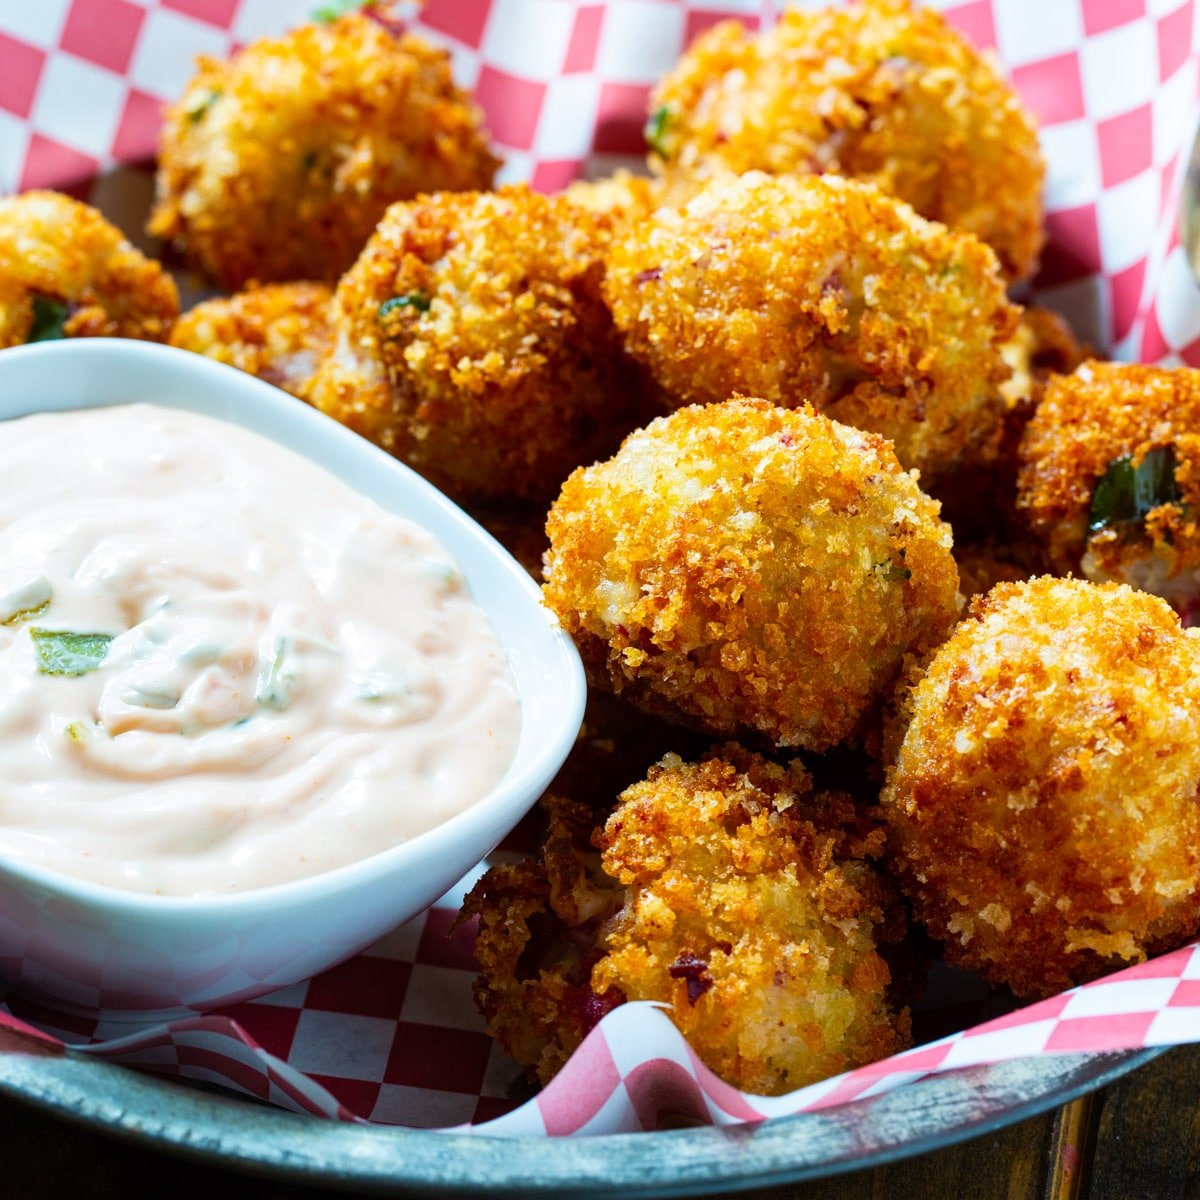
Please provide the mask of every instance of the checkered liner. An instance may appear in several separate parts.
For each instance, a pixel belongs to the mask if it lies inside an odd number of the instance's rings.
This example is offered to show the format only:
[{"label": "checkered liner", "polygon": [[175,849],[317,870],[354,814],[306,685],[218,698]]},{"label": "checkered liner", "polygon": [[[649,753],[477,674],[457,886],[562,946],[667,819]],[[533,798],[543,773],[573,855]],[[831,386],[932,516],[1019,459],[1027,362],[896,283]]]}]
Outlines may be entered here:
[{"label": "checkered liner", "polygon": [[[725,1124],[832,1106],[963,1066],[1055,1051],[1108,1051],[1200,1040],[1200,948],[1192,947],[781,1098],[749,1097],[723,1084],[702,1066],[663,1013],[649,1004],[629,1004],[609,1013],[550,1087],[519,1108],[511,1090],[517,1071],[493,1048],[471,1003],[470,929],[452,930],[453,896],[360,955],[321,976],[227,1011],[147,1031],[78,1021],[13,1001],[0,1025],[150,1071],[218,1083],[298,1111],[339,1118],[444,1128],[464,1125],[505,1135],[595,1133],[654,1128],[665,1113]],[[1039,120],[1050,170],[1047,189],[1049,243],[1033,295],[1067,314],[1082,337],[1119,357],[1200,365],[1200,302],[1176,232],[1177,197],[1195,117],[1200,40],[1191,0],[942,0],[940,7],[976,44],[995,51]],[[0,192],[54,186],[89,199],[136,233],[132,214],[145,211],[161,101],[178,95],[197,53],[217,55],[302,20],[316,0],[0,0]],[[552,191],[582,171],[599,175],[639,152],[648,89],[696,33],[729,14],[756,26],[774,15],[770,0],[428,0],[413,28],[450,49],[459,81],[474,90],[507,163],[502,176]]]}]

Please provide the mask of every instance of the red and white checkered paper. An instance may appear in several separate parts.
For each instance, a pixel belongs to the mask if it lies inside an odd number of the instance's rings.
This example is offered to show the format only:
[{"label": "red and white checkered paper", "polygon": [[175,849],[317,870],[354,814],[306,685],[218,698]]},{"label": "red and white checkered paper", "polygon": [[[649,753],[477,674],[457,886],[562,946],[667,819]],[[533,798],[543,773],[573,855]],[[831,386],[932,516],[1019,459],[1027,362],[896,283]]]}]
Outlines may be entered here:
[{"label": "red and white checkered paper", "polygon": [[[0,1024],[57,1045],[165,1074],[218,1083],[291,1109],[336,1118],[450,1128],[466,1124],[491,1134],[549,1135],[653,1129],[666,1114],[725,1124],[827,1107],[907,1084],[930,1073],[1042,1053],[1119,1050],[1200,1040],[1200,948],[1191,947],[781,1098],[740,1094],[705,1070],[661,1010],[639,1003],[609,1013],[550,1087],[519,1107],[511,1092],[517,1072],[490,1043],[471,1001],[471,930],[449,931],[455,912],[453,895],[356,958],[316,978],[235,1008],[149,1030],[77,1020],[11,1000]],[[1178,191],[1196,118],[1200,37],[1192,0],[942,0],[938,7],[979,46],[995,52],[1040,122],[1049,171],[1046,200],[1049,242],[1032,295],[1068,316],[1079,335],[1115,357],[1200,365],[1200,294],[1188,271],[1177,232]],[[0,0],[0,193],[37,187],[66,189],[99,205],[140,242],[161,103],[180,94],[196,54],[223,55],[254,38],[303,21],[314,0]],[[507,164],[501,177],[553,191],[581,172],[598,176],[639,153],[648,90],[698,32],[728,15],[757,27],[775,18],[772,0],[428,0],[412,28],[450,49],[459,81],[474,90]],[[956,1013],[952,985],[933,988],[933,1007]]]}]

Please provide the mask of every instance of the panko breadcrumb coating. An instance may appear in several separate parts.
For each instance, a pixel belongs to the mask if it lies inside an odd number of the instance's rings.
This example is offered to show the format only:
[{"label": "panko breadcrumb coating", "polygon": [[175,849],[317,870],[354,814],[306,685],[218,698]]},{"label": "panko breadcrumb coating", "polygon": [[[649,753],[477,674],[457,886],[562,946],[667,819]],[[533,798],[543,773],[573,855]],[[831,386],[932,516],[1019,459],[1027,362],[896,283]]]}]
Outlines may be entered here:
[{"label": "panko breadcrumb coating", "polygon": [[172,346],[199,353],[240,369],[303,399],[315,368],[332,343],[332,330],[328,314],[333,291],[322,283],[301,282],[258,287],[227,298],[210,300],[194,307],[177,321],[169,338]]},{"label": "panko breadcrumb coating", "polygon": [[760,400],[735,399],[721,405],[683,409],[629,436],[614,459],[573,473],[549,515],[544,599],[579,647],[591,678],[652,711],[680,715],[721,736],[753,729],[782,745],[823,750],[852,736],[898,670],[903,654],[944,637],[957,614],[957,581],[948,527],[882,438],[840,425],[806,408],[786,411]]},{"label": "panko breadcrumb coating", "polygon": [[1019,507],[1059,572],[1079,571],[1095,581],[1119,580],[1159,595],[1187,612],[1200,597],[1200,530],[1196,518],[1200,498],[1200,370],[1089,362],[1071,375],[1052,378],[1020,444]]},{"label": "panko breadcrumb coating", "polygon": [[590,212],[612,217],[624,228],[626,224],[647,219],[664,201],[661,181],[650,177],[636,175],[624,169],[619,169],[610,176],[594,180],[575,180],[562,191],[563,198]]},{"label": "panko breadcrumb coating", "polygon": [[1022,584],[1002,584],[971,606],[970,615],[936,654],[909,700],[910,721],[883,795],[902,883],[918,919],[945,943],[945,958],[1025,997],[1045,996],[1147,957],[1186,939],[1200,927],[1200,737],[1200,635],[1185,631],[1164,601],[1121,585],[1044,577]]},{"label": "panko breadcrumb coating", "polygon": [[908,1015],[890,997],[891,975],[878,946],[901,940],[904,926],[893,894],[874,868],[884,843],[882,830],[859,816],[850,798],[832,792],[813,796],[811,780],[798,761],[782,767],[730,744],[697,765],[670,754],[625,793],[596,841],[604,853],[600,864],[589,858],[581,837],[583,812],[574,809],[574,836],[557,820],[541,864],[494,869],[476,889],[466,907],[482,917],[476,949],[483,971],[476,994],[503,1048],[545,1083],[604,1012],[627,999],[660,1000],[703,1061],[727,1082],[752,1092],[778,1094],[900,1050],[909,1039]]},{"label": "panko breadcrumb coating", "polygon": [[1022,310],[1018,326],[1001,350],[1013,373],[1002,387],[1006,408],[995,442],[995,451],[986,462],[957,465],[930,481],[929,492],[942,503],[942,515],[954,529],[956,558],[969,542],[1006,543],[1022,566],[1021,575],[998,574],[994,580],[1024,578],[1046,571],[1047,565],[1038,540],[1032,537],[1017,508],[1018,447],[1025,429],[1052,375],[1073,371],[1086,357],[1063,318],[1049,310],[1033,307]]},{"label": "panko breadcrumb coating", "polygon": [[872,864],[884,847],[883,831],[860,818],[850,798],[832,792],[810,797],[811,781],[798,761],[785,768],[728,745],[697,766],[670,755],[642,782],[626,790],[599,838],[604,871],[624,885],[624,904],[604,926],[605,954],[592,970],[592,988],[599,996],[616,987],[629,1000],[655,1000],[670,1004],[672,1019],[708,1067],[732,1085],[761,1095],[782,1093],[901,1050],[910,1040],[907,1011],[894,1012],[887,993],[892,978],[876,944],[901,940],[905,928],[894,898]]},{"label": "panko breadcrumb coating", "polygon": [[739,391],[791,407],[807,402],[841,421],[891,438],[902,463],[930,476],[961,460],[987,456],[1006,407],[1001,388],[1011,374],[1002,349],[1017,327],[1019,309],[1008,303],[993,253],[979,241],[924,220],[871,185],[835,178],[776,179],[755,173],[714,183],[679,210],[662,209],[612,245],[604,290],[629,352],[646,366],[672,406],[720,401]]},{"label": "panko breadcrumb coating", "polygon": [[618,989],[611,988],[601,997],[590,987],[591,970],[603,951],[599,945],[602,924],[623,901],[619,886],[601,870],[599,853],[589,844],[594,821],[591,808],[554,795],[542,800],[551,820],[541,859],[492,866],[467,895],[459,919],[479,918],[474,950],[481,972],[475,984],[476,1001],[500,1047],[535,1079],[548,1083],[599,1019],[625,1000]]},{"label": "panko breadcrumb coating", "polygon": [[1043,240],[1041,194],[1044,170],[1034,123],[990,60],[977,52],[930,7],[913,8],[906,0],[864,0],[856,4],[813,12],[785,11],[773,29],[751,36],[738,22],[723,22],[699,37],[653,94],[647,131],[655,165],[675,193],[687,193],[718,173],[761,170],[774,174],[830,173],[869,180],[912,205],[923,216],[976,235],[994,248],[1009,279],[1032,275]]},{"label": "panko breadcrumb coating", "polygon": [[1010,409],[1026,409],[1026,421],[1039,400],[1051,375],[1071,373],[1088,357],[1064,318],[1058,313],[1040,307],[1028,307],[1021,311],[1019,322],[1012,336],[1003,348],[1004,355],[1013,373],[1002,389]]},{"label": "panko breadcrumb coating", "polygon": [[47,191],[33,191],[0,199],[0,348],[65,337],[108,336],[164,341],[180,308],[175,284],[157,263],[145,258],[98,211],[65,195]]},{"label": "panko breadcrumb coating", "polygon": [[437,484],[460,495],[549,498],[574,467],[611,452],[643,416],[643,402],[632,365],[624,359],[599,292],[602,273],[600,220],[562,199],[515,186],[493,193],[439,194],[392,206],[353,269],[339,282],[332,311],[338,342],[313,381],[312,400],[318,407],[404,460]]},{"label": "panko breadcrumb coating", "polygon": [[328,24],[307,24],[280,38],[255,41],[225,62],[203,56],[180,101],[168,110],[160,146],[156,204],[148,231],[171,241],[186,257],[230,291],[251,281],[334,280],[351,265],[389,204],[426,191],[488,188],[498,164],[488,147],[479,110],[453,82],[448,54],[409,34],[394,34],[381,19],[352,12]]}]

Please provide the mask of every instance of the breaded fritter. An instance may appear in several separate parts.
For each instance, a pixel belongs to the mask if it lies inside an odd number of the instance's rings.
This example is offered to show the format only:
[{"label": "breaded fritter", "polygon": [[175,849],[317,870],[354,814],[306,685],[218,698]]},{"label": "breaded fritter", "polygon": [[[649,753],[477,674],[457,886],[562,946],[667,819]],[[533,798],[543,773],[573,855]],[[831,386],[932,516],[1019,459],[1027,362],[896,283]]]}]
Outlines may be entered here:
[{"label": "breaded fritter", "polygon": [[909,1039],[908,1015],[890,996],[891,975],[878,946],[902,939],[904,926],[893,894],[873,866],[883,849],[883,831],[858,815],[850,798],[832,792],[813,796],[811,780],[798,761],[784,768],[729,744],[697,765],[670,754],[625,793],[595,841],[603,851],[601,875],[583,847],[578,822],[572,839],[558,819],[541,863],[492,870],[467,903],[482,918],[477,950],[483,970],[477,995],[501,1046],[544,1082],[548,1081],[598,1017],[626,999],[660,1000],[706,1065],[733,1086],[768,1095],[784,1092],[901,1049]]},{"label": "breaded fritter", "polygon": [[475,984],[475,999],[491,1033],[505,1052],[537,1080],[548,1083],[599,1019],[625,1000],[619,989],[610,988],[601,996],[591,988],[591,969],[603,952],[600,943],[602,925],[622,902],[621,889],[601,870],[599,853],[589,844],[595,818],[590,807],[550,795],[541,801],[551,817],[541,859],[492,866],[467,895],[459,919],[479,918],[474,950],[481,972]]},{"label": "breaded fritter", "polygon": [[332,345],[332,329],[328,315],[333,291],[321,283],[301,282],[257,287],[228,298],[215,299],[198,304],[177,321],[171,333],[170,344],[220,361],[257,377],[303,399],[318,362]]},{"label": "breaded fritter", "polygon": [[998,573],[992,581],[1030,577],[1048,569],[1040,544],[1030,533],[1017,508],[1018,447],[1024,432],[1052,374],[1073,371],[1086,356],[1062,316],[1035,306],[1022,310],[1016,331],[1001,350],[1013,373],[1002,387],[1006,408],[993,453],[983,463],[958,464],[930,481],[929,491],[942,505],[942,514],[954,530],[956,557],[960,557],[971,543],[979,544],[984,557],[995,558],[993,550],[997,543],[1008,544],[1004,554],[1020,565],[1021,574]]},{"label": "breaded fritter", "polygon": [[1058,313],[1035,306],[1022,309],[1017,327],[1002,351],[1013,373],[1003,389],[1010,410],[1024,410],[1026,422],[1039,401],[1047,383],[1054,374],[1065,374],[1074,371],[1089,355],[1080,344],[1065,319]]},{"label": "breaded fritter", "polygon": [[164,341],[180,308],[175,284],[160,266],[132,247],[121,232],[91,207],[62,194],[46,191],[33,191],[0,199],[0,348],[65,337],[108,336]]},{"label": "breaded fritter", "polygon": [[1072,375],[1055,377],[1050,382],[1020,444],[1019,507],[1058,572],[1079,571],[1094,581],[1118,580],[1162,596],[1186,613],[1200,600],[1200,529],[1195,518],[1200,502],[1200,371],[1090,361]]},{"label": "breaded fritter", "polygon": [[629,436],[614,459],[573,473],[548,516],[545,601],[577,643],[591,678],[652,711],[681,716],[720,736],[754,729],[780,745],[823,750],[852,736],[897,671],[904,652],[941,640],[957,616],[957,581],[948,528],[884,439],[833,422],[809,409],[782,410],[762,400],[734,399],[720,405],[682,409]]},{"label": "breaded fritter", "polygon": [[1001,388],[1012,374],[1002,350],[1016,328],[1020,310],[1008,302],[993,253],[979,241],[924,220],[871,185],[835,178],[776,179],[753,173],[712,184],[680,210],[662,209],[612,245],[604,288],[628,351],[647,367],[670,405],[717,402],[739,391],[791,407],[808,401],[839,421],[882,434],[893,442],[901,462],[929,476],[991,453],[1006,406]]},{"label": "breaded fritter", "polygon": [[334,280],[351,265],[389,204],[426,191],[488,188],[498,164],[489,149],[479,110],[452,80],[449,54],[412,35],[393,33],[382,19],[353,12],[327,24],[307,24],[280,38],[257,40],[225,62],[203,56],[180,101],[168,110],[160,146],[156,204],[148,227],[151,233],[169,239],[187,258],[230,291],[251,281]]},{"label": "breaded fritter", "polygon": [[782,767],[729,746],[696,766],[669,755],[642,783],[627,789],[599,839],[604,870],[624,885],[624,904],[604,926],[605,953],[592,970],[592,988],[599,996],[616,987],[629,1000],[655,1000],[671,1004],[671,1018],[708,1067],[738,1088],[762,1094],[783,1093],[903,1049],[909,1038],[908,1013],[895,1011],[887,993],[892,978],[876,943],[901,939],[904,927],[893,897],[872,864],[883,850],[883,832],[858,817],[852,800],[836,793],[810,796],[811,780],[798,762]]},{"label": "breaded fritter", "polygon": [[444,488],[463,495],[549,499],[574,467],[611,452],[643,416],[642,399],[632,366],[623,358],[599,291],[602,274],[600,219],[559,198],[515,186],[495,193],[439,194],[392,206],[352,270],[339,283],[332,308],[337,344],[313,380],[312,400],[319,408],[393,453]]},{"label": "breaded fritter", "polygon": [[895,862],[916,918],[945,943],[945,958],[1027,998],[1048,995],[1172,947],[1200,929],[1200,740],[1196,736],[1200,697],[1200,635],[1185,631],[1164,601],[1121,585],[1044,577],[1022,584],[1003,584],[973,604],[968,617],[936,654],[910,696],[908,725],[883,795]]},{"label": "breaded fritter", "polygon": [[593,180],[575,180],[562,191],[563,198],[590,212],[615,218],[622,228],[627,224],[647,219],[663,202],[663,188],[659,180],[620,169],[610,176]]},{"label": "breaded fritter", "polygon": [[723,22],[699,37],[654,92],[647,132],[654,164],[675,192],[685,194],[721,172],[765,171],[774,174],[830,173],[874,181],[926,217],[977,235],[994,248],[1009,279],[1031,276],[1043,242],[1041,191],[1045,171],[1034,123],[992,61],[978,53],[930,7],[913,8],[906,0],[863,0],[858,4],[812,12],[785,10],[773,28],[752,36],[737,21]]}]

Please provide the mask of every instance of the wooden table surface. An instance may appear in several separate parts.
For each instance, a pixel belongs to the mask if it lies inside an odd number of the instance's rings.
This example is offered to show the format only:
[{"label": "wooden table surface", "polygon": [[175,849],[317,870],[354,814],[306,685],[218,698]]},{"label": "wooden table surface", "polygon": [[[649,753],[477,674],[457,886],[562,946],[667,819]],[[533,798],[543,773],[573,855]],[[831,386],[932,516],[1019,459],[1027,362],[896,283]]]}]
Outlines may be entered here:
[{"label": "wooden table surface", "polygon": [[[877,1170],[846,1175],[825,1182],[741,1193],[755,1200],[917,1200],[1070,1200],[1075,1197],[1118,1200],[1200,1197],[1200,1046],[1175,1049],[1109,1088],[1054,1112],[950,1149]],[[20,1104],[0,1098],[0,1195],[7,1200],[44,1200],[62,1197],[85,1200],[316,1200],[338,1193],[284,1184],[184,1161],[66,1124]]]}]

